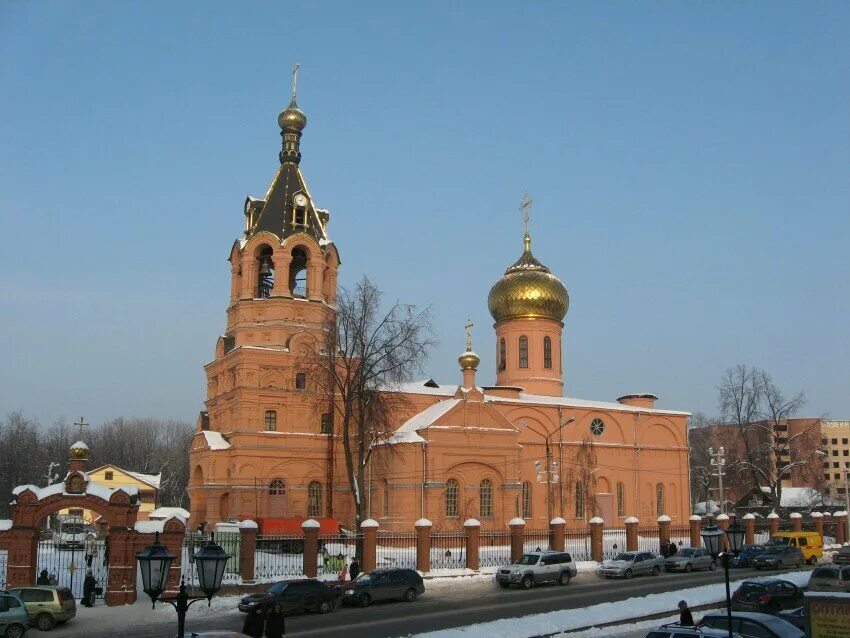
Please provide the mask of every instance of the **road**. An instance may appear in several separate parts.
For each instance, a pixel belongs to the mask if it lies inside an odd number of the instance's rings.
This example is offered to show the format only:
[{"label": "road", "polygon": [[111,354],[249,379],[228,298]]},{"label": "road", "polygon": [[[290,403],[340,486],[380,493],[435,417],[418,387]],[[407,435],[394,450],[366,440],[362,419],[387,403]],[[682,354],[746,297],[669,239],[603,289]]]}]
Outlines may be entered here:
[{"label": "road", "polygon": [[[492,582],[442,583],[429,592],[426,580],[426,594],[413,603],[393,602],[377,603],[366,609],[342,607],[327,615],[309,614],[287,618],[287,634],[315,638],[389,638],[494,620],[586,606],[671,590],[723,582],[722,570],[712,571],[637,577],[630,580],[604,580],[593,574],[579,574],[568,586],[542,585],[527,591],[515,589],[503,590]],[[132,636],[142,638],[172,638],[176,632],[176,617],[171,609],[128,621],[133,627]],[[195,631],[217,629],[240,631],[244,615],[235,610],[219,611],[214,614],[198,614],[194,607],[187,614],[187,630]],[[85,638],[105,638],[115,636],[115,626],[107,627],[90,626],[87,621],[85,628]],[[75,633],[72,621],[50,633],[55,638],[81,636],[79,627]],[[733,571],[733,579],[760,577],[775,573],[745,569]],[[153,620],[154,615],[157,622],[151,623],[141,618]]]}]

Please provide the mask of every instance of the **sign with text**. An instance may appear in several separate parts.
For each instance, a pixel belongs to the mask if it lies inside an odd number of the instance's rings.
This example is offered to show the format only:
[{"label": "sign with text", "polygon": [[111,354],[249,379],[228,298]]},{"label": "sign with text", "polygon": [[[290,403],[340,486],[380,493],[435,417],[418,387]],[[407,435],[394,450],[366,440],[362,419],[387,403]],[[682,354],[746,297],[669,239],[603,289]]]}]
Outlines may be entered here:
[{"label": "sign with text", "polygon": [[828,595],[806,594],[806,614],[808,621],[810,638],[847,638],[850,625],[850,594],[842,594],[838,593]]}]

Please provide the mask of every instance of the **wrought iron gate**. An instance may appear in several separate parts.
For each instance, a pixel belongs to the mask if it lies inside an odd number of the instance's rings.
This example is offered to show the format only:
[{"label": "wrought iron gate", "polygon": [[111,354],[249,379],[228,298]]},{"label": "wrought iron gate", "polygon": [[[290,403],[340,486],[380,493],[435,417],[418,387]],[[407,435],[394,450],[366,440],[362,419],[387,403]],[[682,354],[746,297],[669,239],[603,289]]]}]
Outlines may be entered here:
[{"label": "wrought iron gate", "polygon": [[93,557],[89,566],[83,545],[67,547],[62,545],[55,538],[41,539],[38,544],[37,567],[37,576],[45,569],[51,581],[55,578],[56,586],[70,589],[75,598],[83,597],[83,586],[87,569],[91,569],[96,582],[96,598],[104,598],[108,583],[107,541],[101,539],[96,541],[96,553]]}]

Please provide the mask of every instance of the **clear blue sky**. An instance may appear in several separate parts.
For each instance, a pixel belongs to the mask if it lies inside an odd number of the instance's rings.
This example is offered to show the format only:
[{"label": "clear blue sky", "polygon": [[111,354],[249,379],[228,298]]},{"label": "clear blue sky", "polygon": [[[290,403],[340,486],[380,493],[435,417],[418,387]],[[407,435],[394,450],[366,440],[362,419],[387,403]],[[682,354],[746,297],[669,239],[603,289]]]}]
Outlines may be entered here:
[{"label": "clear blue sky", "polygon": [[807,414],[850,419],[850,4],[845,2],[607,3],[597,2],[338,3],[8,2],[0,3],[0,300],[0,413],[19,409],[46,422],[62,415],[96,422],[119,415],[194,419],[204,400],[203,364],[211,360],[229,297],[228,250],[242,229],[245,194],[263,194],[278,164],[277,113],[288,101],[290,68],[300,61],[299,103],[310,119],[302,141],[302,165],[318,204],[333,211],[330,230],[343,255],[342,284],[368,273],[392,299],[433,305],[440,344],[428,367],[431,377],[456,383],[467,315],[476,322],[475,343],[483,358],[479,381],[494,382],[494,338],[485,300],[490,286],[521,251],[520,195],[527,189],[536,199],[532,228],[536,255],[563,279],[573,299],[564,330],[566,395],[608,401],[628,392],[657,392],[661,406],[715,413],[716,385],[723,370],[740,362],[767,368],[783,388],[808,392]]}]

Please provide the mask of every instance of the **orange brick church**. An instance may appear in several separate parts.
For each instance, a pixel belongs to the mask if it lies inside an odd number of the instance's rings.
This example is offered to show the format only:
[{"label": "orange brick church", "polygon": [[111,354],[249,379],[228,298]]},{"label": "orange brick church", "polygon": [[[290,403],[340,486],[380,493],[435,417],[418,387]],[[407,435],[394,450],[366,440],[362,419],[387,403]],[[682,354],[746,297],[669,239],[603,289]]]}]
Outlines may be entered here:
[{"label": "orange brick church", "polygon": [[[510,518],[522,517],[530,529],[547,529],[551,518],[564,517],[568,527],[584,527],[588,518],[600,516],[607,526],[621,527],[628,516],[650,526],[661,514],[683,524],[689,516],[687,412],[656,409],[653,394],[626,394],[613,401],[593,401],[563,397],[562,332],[570,300],[565,286],[533,255],[531,237],[526,231],[519,258],[494,282],[487,301],[495,323],[496,385],[481,387],[476,378],[479,360],[468,337],[456,380],[414,382],[392,389],[404,395],[410,412],[399,418],[395,434],[384,444],[394,449],[368,472],[367,513],[384,529],[411,530],[416,519],[431,519],[435,530],[460,530],[466,518],[478,518],[485,529],[504,530]],[[206,365],[207,397],[190,453],[191,521],[213,523],[230,519],[282,519],[329,518],[351,528],[355,519],[340,438],[334,431],[327,395],[314,389],[297,353],[323,339],[323,326],[334,308],[340,255],[328,232],[330,212],[318,206],[300,168],[300,142],[307,120],[294,99],[278,118],[282,140],[279,166],[264,197],[245,199],[245,231],[230,250],[231,284],[225,332],[217,340],[214,360]]]}]

